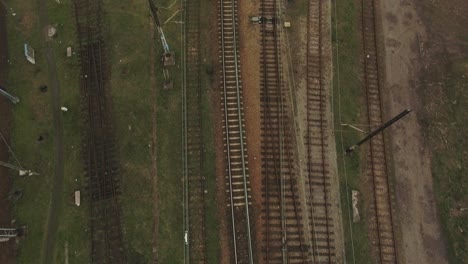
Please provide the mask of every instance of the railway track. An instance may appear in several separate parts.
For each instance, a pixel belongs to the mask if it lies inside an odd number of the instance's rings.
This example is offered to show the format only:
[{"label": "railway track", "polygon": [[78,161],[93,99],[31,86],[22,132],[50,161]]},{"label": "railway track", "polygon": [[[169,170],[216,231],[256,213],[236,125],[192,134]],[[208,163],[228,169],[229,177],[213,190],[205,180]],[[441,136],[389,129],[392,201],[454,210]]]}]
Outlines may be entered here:
[{"label": "railway track", "polygon": [[101,28],[101,1],[74,0],[73,5],[76,22],[76,28],[79,46],[79,55],[81,67],[80,78],[80,91],[84,124],[83,137],[83,154],[85,171],[88,182],[86,196],[90,200],[91,263],[127,263],[123,243],[121,221],[121,207],[119,201],[120,188],[119,165],[115,153],[116,140],[113,132],[112,115],[107,94],[109,87],[109,78],[110,72],[107,64]]},{"label": "railway track", "polygon": [[221,74],[222,102],[224,122],[223,126],[225,143],[227,193],[229,198],[228,205],[230,208],[230,213],[232,232],[232,241],[233,263],[253,263],[253,255],[251,231],[251,224],[249,204],[250,204],[250,185],[248,172],[247,153],[243,115],[243,107],[240,59],[238,48],[238,34],[237,1],[231,0],[219,0],[219,24],[220,61],[222,65]]},{"label": "railway track", "polygon": [[330,177],[328,139],[328,92],[325,84],[326,78],[324,71],[324,64],[325,60],[322,39],[326,18],[322,12],[326,1],[318,0],[309,0],[308,23],[307,68],[307,134],[306,139],[308,164],[307,165],[307,173],[308,177],[307,182],[308,187],[310,215],[309,229],[311,232],[310,236],[312,240],[312,255],[311,259],[313,263],[336,263],[334,238],[335,236],[331,210],[330,187]]},{"label": "railway track", "polygon": [[290,128],[291,122],[286,97],[286,92],[283,86],[282,73],[279,19],[277,1],[271,0],[265,0],[261,2],[260,13],[262,17],[268,19],[261,26],[261,51],[260,60],[261,76],[261,120],[262,140],[261,144],[262,164],[262,190],[263,208],[262,212],[263,228],[262,232],[263,236],[261,258],[264,263],[310,263],[310,246],[304,237],[304,222],[301,201],[299,197],[297,176],[294,169],[294,157],[293,134]]},{"label": "railway track", "polygon": [[203,143],[203,128],[201,116],[202,104],[202,93],[200,75],[200,2],[197,0],[188,0],[184,2],[184,34],[185,38],[184,63],[183,108],[184,118],[184,184],[185,210],[184,225],[188,240],[186,244],[185,263],[197,263],[202,264],[207,263],[206,250],[205,213],[206,209],[205,198],[205,177],[203,169],[203,158],[204,154]]},{"label": "railway track", "polygon": [[[367,175],[373,186],[369,220],[371,244],[371,251],[376,259],[375,263],[396,263],[397,259],[394,235],[394,230],[390,191],[387,170],[384,139],[383,134],[378,134],[370,141],[369,146],[367,170]],[[362,34],[364,58],[364,82],[366,91],[367,107],[367,118],[368,122],[371,127],[376,127],[382,124],[382,114],[380,89],[380,75],[378,61],[378,54],[376,33],[375,4],[374,0],[361,0],[362,8]]]}]

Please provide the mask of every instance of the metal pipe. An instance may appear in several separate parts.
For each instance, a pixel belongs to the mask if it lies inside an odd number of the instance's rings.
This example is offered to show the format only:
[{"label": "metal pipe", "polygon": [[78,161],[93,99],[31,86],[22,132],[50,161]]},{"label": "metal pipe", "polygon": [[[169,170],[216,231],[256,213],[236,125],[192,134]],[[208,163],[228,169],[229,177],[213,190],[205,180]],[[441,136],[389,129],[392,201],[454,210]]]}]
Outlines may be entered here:
[{"label": "metal pipe", "polygon": [[402,112],[389,121],[383,124],[379,127],[370,133],[364,138],[352,146],[347,148],[346,151],[347,154],[351,154],[354,150],[356,148],[362,144],[369,140],[376,135],[402,118],[412,111],[411,109],[407,109]]},{"label": "metal pipe", "polygon": [[4,88],[0,87],[0,94],[4,96],[9,99],[12,103],[16,104],[21,101],[19,99],[19,98],[14,96],[10,94],[4,90],[2,89]]}]

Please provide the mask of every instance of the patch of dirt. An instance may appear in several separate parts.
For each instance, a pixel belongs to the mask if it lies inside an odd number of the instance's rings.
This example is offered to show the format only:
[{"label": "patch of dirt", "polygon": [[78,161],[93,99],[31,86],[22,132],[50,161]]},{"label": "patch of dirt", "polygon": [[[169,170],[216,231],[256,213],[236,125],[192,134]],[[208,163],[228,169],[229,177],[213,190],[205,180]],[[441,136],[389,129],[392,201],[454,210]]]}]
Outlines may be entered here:
[{"label": "patch of dirt", "polygon": [[399,228],[397,235],[397,252],[400,263],[448,263],[445,241],[443,238],[436,208],[432,179],[430,150],[427,148],[422,128],[419,122],[423,108],[416,89],[420,84],[421,62],[425,52],[423,43],[430,41],[426,30],[430,25],[424,23],[418,15],[415,5],[418,5],[418,1],[405,0],[401,1],[380,1],[379,7],[382,20],[382,32],[384,47],[384,66],[385,82],[383,92],[384,105],[386,110],[384,119],[388,120],[405,109],[410,108],[414,111],[387,131],[391,138],[390,148],[393,153],[395,180],[396,224]]},{"label": "patch of dirt", "polygon": [[209,48],[212,60],[210,65],[213,65],[213,73],[212,86],[210,90],[210,97],[212,101],[214,133],[215,139],[216,167],[216,188],[217,192],[216,196],[217,202],[217,217],[219,221],[220,264],[227,264],[231,263],[231,257],[230,241],[232,241],[231,230],[228,222],[227,211],[229,209],[227,206],[226,179],[225,181],[226,172],[224,146],[223,123],[221,93],[221,88],[220,84],[221,80],[221,70],[219,61],[218,22],[219,12],[212,16],[210,21],[211,25],[210,36],[213,41],[209,44]]},{"label": "patch of dirt", "polygon": [[[298,187],[301,199],[302,211],[302,215],[303,219],[309,219],[309,215],[310,209],[306,208],[307,200],[311,198],[305,181],[308,177],[308,168],[309,158],[307,153],[309,149],[305,146],[307,137],[313,137],[313,134],[308,135],[307,124],[308,115],[307,108],[307,95],[308,83],[307,76],[308,34],[316,35],[316,32],[309,32],[308,27],[308,11],[301,11],[297,10],[304,7],[302,3],[290,2],[288,8],[290,13],[301,13],[301,15],[289,15],[292,17],[286,17],[287,21],[293,21],[292,27],[285,30],[283,36],[284,42],[283,63],[285,75],[285,81],[289,83],[292,97],[290,102],[294,111],[294,127],[296,150],[296,157],[298,180]],[[344,251],[344,247],[341,227],[342,225],[339,204],[339,187],[336,158],[335,138],[333,126],[333,118],[331,100],[325,99],[329,103],[325,107],[327,124],[326,133],[329,132],[326,139],[327,149],[326,161],[330,185],[328,190],[329,194],[328,198],[330,203],[330,214],[333,221],[333,232],[336,262],[341,264]],[[326,2],[322,2],[322,14],[323,16],[321,33],[322,45],[322,69],[324,90],[328,99],[332,97],[331,85],[332,67],[331,55],[330,22],[330,5]],[[311,224],[304,220],[304,238],[309,241],[313,239],[308,235],[312,232],[308,228]],[[318,113],[313,113],[315,119]],[[318,151],[314,147],[314,151]]]},{"label": "patch of dirt", "polygon": [[157,246],[159,242],[159,207],[158,209],[159,198],[157,190],[158,189],[157,174],[157,126],[156,122],[157,118],[157,89],[158,87],[156,79],[156,71],[155,66],[156,62],[155,47],[155,29],[154,24],[151,18],[149,18],[150,28],[150,63],[150,84],[152,91],[152,99],[153,103],[152,108],[152,146],[151,150],[152,160],[152,167],[151,171],[152,177],[152,185],[153,207],[153,217],[154,219],[153,226],[152,249],[153,257],[152,264],[158,264],[158,248]]},{"label": "patch of dirt", "polygon": [[[248,164],[252,199],[251,214],[254,220],[253,222],[254,226],[252,233],[256,249],[254,254],[261,252],[262,233],[261,232],[262,221],[261,216],[262,187],[261,174],[261,160],[260,149],[261,145],[260,92],[260,70],[259,66],[260,60],[260,36],[259,25],[251,24],[249,17],[258,15],[259,9],[259,1],[244,1],[238,8],[240,52],[241,60],[241,71],[244,113],[248,154]],[[261,264],[261,260],[258,255],[253,257]]]},{"label": "patch of dirt", "polygon": [[32,29],[36,21],[34,21],[32,16],[25,14],[20,19],[20,23],[22,30],[23,28],[22,32],[27,36],[30,36],[32,31]]},{"label": "patch of dirt", "polygon": [[[12,186],[12,179],[10,178],[11,174],[7,168],[0,166],[0,227],[11,227],[11,203],[7,198]],[[7,77],[7,46],[6,17],[2,7],[0,5],[0,86],[5,86],[5,82]],[[0,131],[8,142],[9,138],[11,118],[11,102],[0,96]],[[1,243],[0,246],[0,263],[5,264],[11,264],[15,263],[15,239],[11,239],[10,241]],[[9,154],[8,149],[4,142],[0,138],[0,161],[9,161]]]}]

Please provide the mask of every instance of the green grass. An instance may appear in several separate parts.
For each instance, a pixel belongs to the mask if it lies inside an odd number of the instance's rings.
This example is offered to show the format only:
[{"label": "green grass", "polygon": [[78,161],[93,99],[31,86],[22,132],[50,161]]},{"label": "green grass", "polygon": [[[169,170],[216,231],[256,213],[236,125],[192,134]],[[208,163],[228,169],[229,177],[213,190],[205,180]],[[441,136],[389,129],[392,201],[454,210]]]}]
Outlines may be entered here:
[{"label": "green grass", "polygon": [[117,3],[110,1],[104,1],[105,24],[104,28],[108,62],[111,66],[111,93],[113,101],[113,112],[115,120],[115,128],[122,180],[122,192],[121,199],[122,203],[124,239],[129,263],[150,263],[152,258],[153,222],[153,215],[151,139],[152,127],[151,111],[153,102],[151,100],[152,90],[150,85],[149,70],[150,33],[147,2],[141,1],[130,4],[126,3]]},{"label": "green grass", "polygon": [[[148,57],[150,50],[149,10],[146,2],[116,3],[106,0],[104,4],[104,27],[107,59],[111,69],[111,93],[113,104],[115,130],[118,144],[118,157],[121,163],[123,225],[125,244],[130,263],[150,263],[152,258],[153,222],[153,202],[151,166],[152,97],[149,70],[152,59]],[[13,93],[21,98],[22,102],[14,108],[13,148],[24,165],[39,171],[42,175],[32,178],[15,180],[15,187],[24,189],[24,196],[15,206],[17,224],[28,224],[29,236],[19,244],[18,263],[36,263],[42,251],[48,208],[50,203],[54,164],[54,152],[50,93],[40,93],[37,88],[42,84],[47,84],[47,67],[43,53],[43,45],[39,32],[36,6],[25,0],[21,0],[12,5],[18,15],[9,20],[10,74],[8,85]],[[64,247],[67,242],[70,263],[88,263],[90,259],[89,209],[85,200],[80,208],[73,205],[73,191],[83,188],[85,183],[80,146],[81,142],[82,117],[80,111],[78,48],[76,44],[75,25],[70,1],[60,5],[50,0],[48,4],[49,21],[57,25],[58,35],[53,42],[61,88],[61,100],[63,105],[69,108],[69,112],[63,114],[63,122],[65,149],[65,177],[59,216],[59,225],[54,254],[56,263],[64,263]],[[180,64],[180,24],[169,23],[164,26],[167,39],[177,59],[177,65],[170,70],[175,87],[169,91],[162,90],[163,76],[159,59],[163,52],[158,35],[156,36],[157,107],[158,158],[159,234],[157,249],[160,263],[183,263],[182,188],[182,148],[181,144],[182,132]],[[210,92],[204,93],[202,114],[204,125],[205,162],[204,172],[207,177],[207,210],[208,263],[219,263],[219,240],[216,202],[215,159]],[[22,46],[26,41],[36,48],[37,65],[31,65],[24,59]],[[208,58],[202,66],[208,73],[216,59],[210,58],[210,50],[205,47],[202,51],[202,58]],[[202,18],[212,13],[215,7],[213,1],[203,1]],[[212,89],[211,76],[205,72],[201,75],[204,92]],[[170,10],[160,10],[161,21],[165,21],[177,9],[177,5]],[[72,46],[76,54],[71,58],[66,57],[66,46]],[[35,140],[40,133],[48,135],[47,139],[39,144]],[[167,6],[173,2],[168,0],[157,4]],[[173,20],[180,20],[181,11]],[[204,40],[210,36],[205,31]]]},{"label": "green grass", "polygon": [[[466,93],[468,86],[466,79],[468,75],[468,68],[466,23],[468,19],[464,12],[465,8],[452,8],[455,6],[459,7],[460,1],[448,5],[442,2],[434,2],[422,1],[420,5],[420,17],[430,25],[428,32],[431,39],[438,39],[432,45],[447,49],[431,55],[430,59],[441,61],[437,65],[423,69],[423,84],[420,93],[425,109],[421,123],[426,136],[426,144],[432,151],[432,158],[431,162],[434,188],[438,212],[444,235],[447,239],[448,256],[450,263],[468,263],[468,236],[466,232],[468,228],[467,213],[460,213],[459,209],[467,206],[468,189],[467,168],[467,154],[466,150],[468,129],[466,106],[468,102],[468,97]],[[455,47],[461,50],[455,54],[447,51],[448,47]]]},{"label": "green grass", "polygon": [[[158,35],[155,36],[157,45],[156,60],[156,68],[158,88],[157,95],[157,127],[158,141],[157,145],[158,161],[158,171],[159,237],[157,242],[158,260],[161,263],[183,263],[184,235],[182,202],[183,204],[182,159],[182,108],[181,73],[180,69],[181,61],[181,38],[180,24],[170,23],[164,25],[164,31],[171,50],[174,54],[176,61],[176,66],[173,66],[170,71],[173,82],[173,86],[172,90],[162,90],[163,80],[162,67],[158,60],[162,55],[162,47]],[[160,21],[164,21],[178,9],[177,5],[170,10],[162,10],[160,13]],[[169,6],[173,1],[163,1],[158,3],[159,6]],[[181,12],[172,20],[181,20]]]},{"label": "green grass", "polygon": [[[358,141],[363,136],[358,132],[347,127],[343,127],[340,122],[340,114],[342,123],[351,124],[362,124],[362,115],[366,112],[363,108],[363,90],[359,79],[361,67],[359,57],[361,53],[359,29],[359,8],[355,1],[337,2],[338,6],[334,6],[337,16],[335,16],[335,10],[332,10],[333,18],[332,22],[333,30],[332,40],[335,69],[334,78],[334,94],[335,128],[339,131],[336,138],[337,148],[338,165],[340,180],[341,201],[343,213],[343,225],[345,237],[345,255],[347,263],[371,263],[369,253],[367,224],[365,212],[365,207],[362,194],[359,205],[361,219],[360,223],[352,223],[351,190],[357,190],[361,192],[363,168],[360,164],[361,158],[358,150],[351,156],[343,156],[343,150],[342,146],[347,147]],[[337,73],[336,68],[339,68],[339,79]],[[335,64],[338,56],[339,65]],[[337,27],[335,27],[337,18]]]},{"label": "green grass", "polygon": [[467,143],[466,136],[468,129],[466,111],[466,106],[468,102],[468,97],[465,92],[468,87],[465,77],[468,70],[468,60],[454,61],[448,68],[444,81],[440,83],[444,88],[438,91],[431,89],[431,93],[423,97],[426,102],[432,104],[434,112],[426,113],[428,115],[423,121],[423,125],[428,131],[430,145],[433,149],[432,168],[435,192],[439,214],[444,232],[448,239],[448,255],[451,263],[464,263],[468,262],[467,235],[460,230],[468,230],[468,224],[466,214],[460,213],[457,209],[466,207],[466,197],[468,197],[466,159],[466,147]]},{"label": "green grass", "polygon": [[[42,246],[44,239],[48,209],[50,205],[54,163],[54,142],[51,109],[50,92],[44,93],[39,92],[38,87],[42,84],[48,84],[47,73],[48,69],[43,54],[43,44],[40,36],[36,6],[28,1],[22,0],[9,4],[18,15],[14,17],[9,17],[8,26],[9,55],[11,63],[9,71],[8,85],[12,90],[14,94],[20,97],[21,103],[13,107],[13,121],[12,142],[14,151],[25,167],[31,168],[38,171],[42,175],[29,178],[15,178],[14,188],[23,188],[24,196],[15,206],[15,214],[18,225],[25,223],[28,227],[28,236],[19,243],[18,250],[18,263],[36,263],[43,251]],[[83,179],[82,168],[80,162],[80,153],[79,112],[77,68],[77,57],[66,58],[66,47],[74,43],[74,21],[69,19],[72,11],[69,3],[58,5],[52,1],[48,6],[49,19],[53,24],[57,24],[59,34],[53,42],[61,88],[61,102],[71,110],[63,115],[63,121],[65,152],[65,173],[62,197],[59,213],[59,223],[55,251],[55,261],[62,263],[64,259],[64,244],[68,242],[69,252],[70,263],[86,263],[89,259],[88,235],[85,231],[88,212],[86,205],[78,208],[73,205],[73,192],[82,187]],[[36,65],[32,65],[24,59],[22,45],[27,42],[36,49]],[[46,136],[46,141],[39,143],[36,140],[40,133]]]},{"label": "green grass", "polygon": [[209,15],[215,13],[216,5],[214,0],[205,0],[201,1],[201,12],[200,16],[202,20],[200,27],[201,35],[201,58],[208,58],[204,63],[202,60],[201,69],[202,104],[203,135],[205,152],[204,155],[204,174],[207,175],[206,186],[207,193],[205,194],[206,212],[206,216],[205,229],[207,233],[206,237],[207,241],[207,263],[220,263],[219,220],[217,216],[217,201],[216,196],[217,191],[216,180],[216,159],[214,133],[213,112],[217,110],[212,108],[211,96],[219,96],[217,83],[213,83],[211,74],[217,74],[216,70],[213,73],[213,64],[217,63],[217,57],[213,58],[209,45],[204,45],[204,43],[213,43],[213,37],[210,33],[209,29],[211,25],[209,19],[202,19],[211,16]]}]

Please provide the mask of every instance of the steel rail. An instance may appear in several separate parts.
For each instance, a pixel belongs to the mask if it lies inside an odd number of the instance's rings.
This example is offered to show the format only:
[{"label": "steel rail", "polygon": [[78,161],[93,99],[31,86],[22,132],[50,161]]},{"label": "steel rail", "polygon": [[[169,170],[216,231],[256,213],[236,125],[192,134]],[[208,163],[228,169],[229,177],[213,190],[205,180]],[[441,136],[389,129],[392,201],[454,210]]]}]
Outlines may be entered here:
[{"label": "steel rail", "polygon": [[[235,6],[236,4],[233,0],[231,11],[232,23],[233,53],[234,51],[235,82],[237,105],[237,120],[240,144],[240,154],[242,170],[243,186],[246,221],[249,263],[253,263],[253,254],[251,233],[248,194],[247,178],[246,155],[245,146],[242,120],[241,103],[240,79],[237,44],[236,13]],[[239,263],[238,255],[235,218],[233,190],[231,155],[231,145],[229,120],[228,110],[226,76],[226,54],[225,31],[225,27],[224,0],[220,0],[221,24],[222,74],[223,81],[224,103],[225,126],[227,154],[229,186],[231,210],[233,237],[234,257],[235,263]]]},{"label": "steel rail", "polygon": [[[373,249],[379,259],[378,263],[398,263],[397,258],[392,210],[389,179],[387,173],[385,146],[384,135],[380,134],[371,139],[369,143],[369,165],[367,169],[370,174],[373,188],[372,193],[374,220],[376,225],[375,230],[370,230],[377,238],[376,248]],[[367,109],[367,118],[370,125],[378,125],[382,123],[382,109],[380,85],[380,78],[378,54],[377,35],[377,31],[375,17],[375,0],[361,0],[362,37],[364,57],[364,83],[366,91]]]},{"label": "steel rail", "polygon": [[292,132],[288,127],[289,122],[287,101],[284,95],[284,91],[281,61],[281,40],[280,36],[282,32],[281,23],[280,4],[278,0],[264,0],[261,5],[260,12],[262,17],[274,19],[261,24],[262,44],[261,64],[263,111],[262,119],[263,143],[263,163],[265,178],[264,189],[265,213],[264,234],[265,247],[264,256],[265,263],[308,263],[307,254],[305,248],[301,218],[301,212],[295,188],[297,188],[292,159]]},{"label": "steel rail", "polygon": [[[318,164],[321,180],[320,185],[323,192],[323,205],[312,203],[310,208],[311,212],[313,229],[313,243],[315,252],[313,256],[314,261],[319,262],[325,261],[331,263],[334,255],[332,251],[330,225],[329,200],[327,187],[328,173],[326,169],[327,162],[326,157],[327,153],[326,148],[326,137],[325,128],[327,125],[324,116],[326,113],[326,104],[327,98],[323,91],[324,90],[323,77],[323,59],[322,36],[322,15],[322,0],[313,0],[309,2],[308,23],[308,32],[307,67],[308,71],[307,82],[308,89],[307,92],[307,132],[308,138],[307,142],[308,148],[308,160],[309,190],[311,195],[314,197],[311,176],[314,170],[312,161],[313,157],[317,152],[320,156],[320,164]],[[317,233],[318,225],[315,224],[315,218],[314,205],[324,210],[325,232],[325,245],[319,245],[319,241],[323,238],[317,238]],[[314,132],[318,134],[320,143],[312,143],[311,137]],[[316,146],[320,149],[316,152],[312,153]],[[318,109],[311,109],[318,104]],[[315,127],[318,122],[318,132]],[[317,27],[315,31],[311,27]],[[318,90],[318,94],[314,93]],[[316,119],[318,114],[318,120]]]}]

